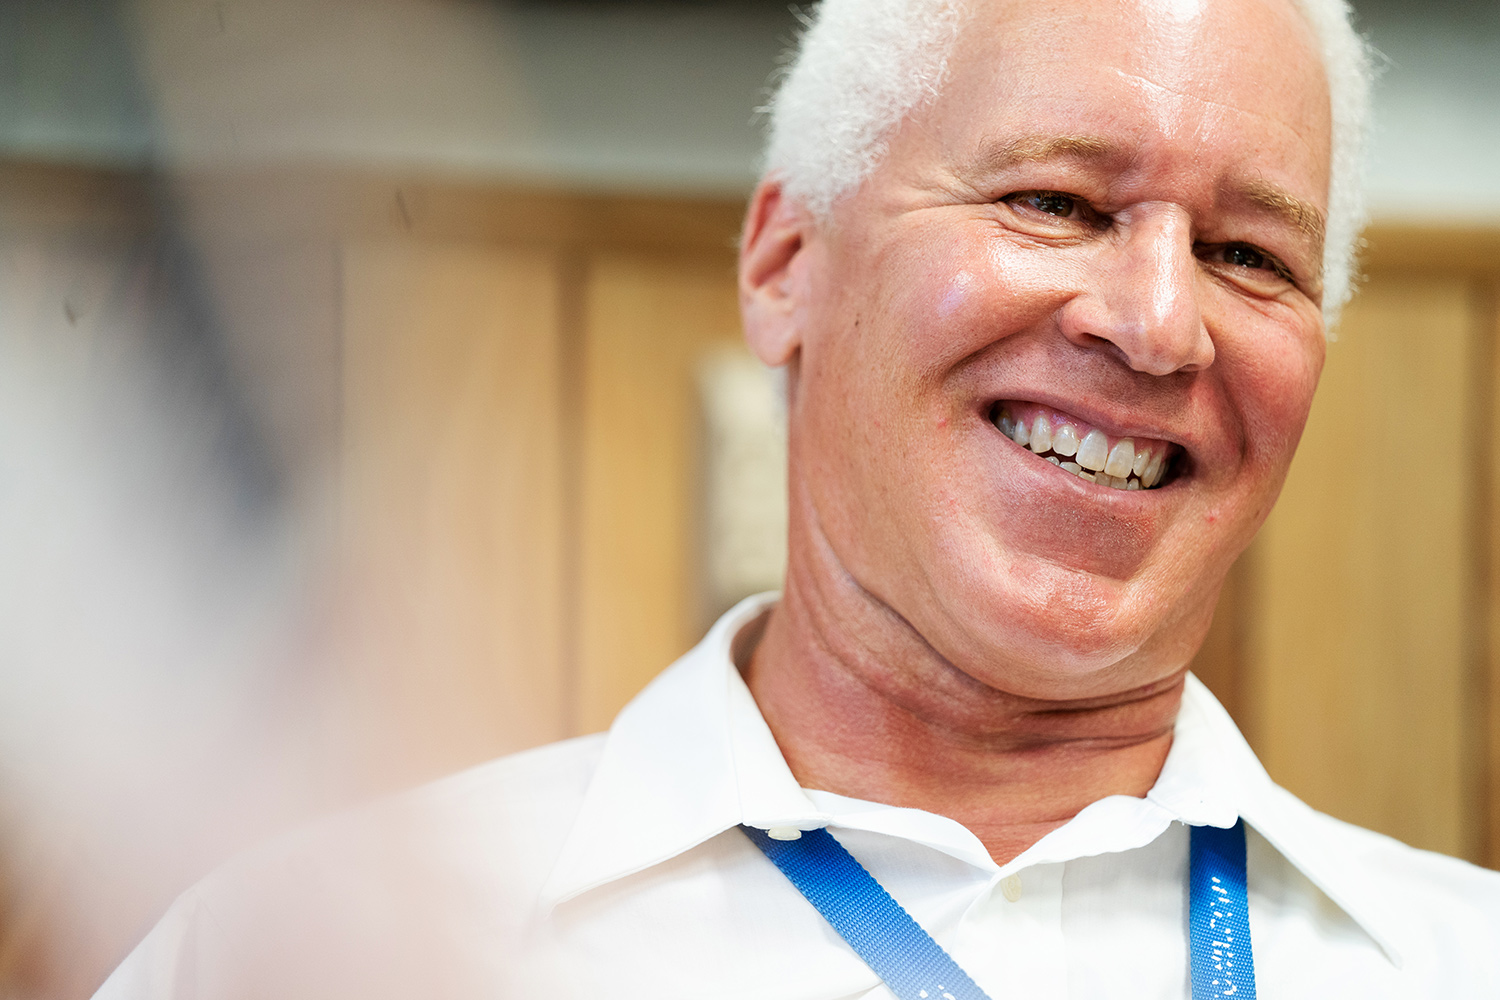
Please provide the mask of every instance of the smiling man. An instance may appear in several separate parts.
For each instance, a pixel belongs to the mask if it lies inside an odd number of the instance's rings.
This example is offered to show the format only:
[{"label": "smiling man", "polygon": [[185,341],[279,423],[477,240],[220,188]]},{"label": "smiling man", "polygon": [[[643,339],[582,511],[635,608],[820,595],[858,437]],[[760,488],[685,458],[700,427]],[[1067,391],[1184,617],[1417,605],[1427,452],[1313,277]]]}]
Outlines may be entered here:
[{"label": "smiling man", "polygon": [[745,675],[794,772],[805,785],[932,811],[961,821],[1004,864],[1091,803],[1109,794],[1146,795],[1168,755],[1187,663],[1205,635],[1221,580],[1269,511],[1293,455],[1323,362],[1323,223],[1330,179],[1331,105],[1315,32],[1293,4],[1020,3],[977,4],[962,12],[938,98],[906,117],[866,180],[816,211],[794,175],[773,173],[756,191],[743,247],[742,290],[748,340],[766,363],[791,367],[791,555],[786,588]]},{"label": "smiling man", "polygon": [[[1319,816],[1271,782],[1214,698],[1187,673],[1227,572],[1272,508],[1306,419],[1324,358],[1325,322],[1346,299],[1359,204],[1354,170],[1369,81],[1364,53],[1338,0],[826,0],[776,98],[768,171],[750,201],[739,282],[748,341],[765,363],[788,368],[791,539],[785,591],[743,603],[623,712],[610,732],[501,761],[414,795],[439,893],[422,895],[446,961],[476,993],[495,996],[744,998],[946,997],[1481,996],[1500,988],[1500,877]],[[327,932],[327,920],[255,943],[255,914],[322,913],[321,904],[267,906],[265,885],[317,871],[315,900],[371,893],[360,864],[344,879],[327,857],[350,858],[347,830],[274,850],[189,892],[105,989],[104,997],[219,995],[204,982],[260,983],[250,994],[285,996],[283,955]]]}]

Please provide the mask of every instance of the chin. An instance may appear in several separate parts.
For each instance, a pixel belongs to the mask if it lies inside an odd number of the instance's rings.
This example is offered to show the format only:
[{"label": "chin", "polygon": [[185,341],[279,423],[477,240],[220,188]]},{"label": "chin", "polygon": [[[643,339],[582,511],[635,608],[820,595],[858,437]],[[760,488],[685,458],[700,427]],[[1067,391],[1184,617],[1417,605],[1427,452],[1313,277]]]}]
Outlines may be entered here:
[{"label": "chin", "polygon": [[[1180,653],[1185,644],[1195,649],[1207,627],[1214,603],[1210,594],[1206,615],[1196,613],[1184,620],[1165,621],[1162,611],[1182,603],[1164,599],[1159,585],[1138,576],[1122,581],[1110,574],[1038,559],[1013,560],[1009,570],[980,581],[958,574],[945,589],[958,599],[945,600],[936,594],[932,604],[943,609],[949,623],[933,629],[929,639],[951,662],[980,682],[1020,695],[1036,697],[1087,696],[1098,685],[1116,685],[1121,672],[1165,675],[1180,669],[1190,656]],[[951,636],[950,650],[937,645]]]}]

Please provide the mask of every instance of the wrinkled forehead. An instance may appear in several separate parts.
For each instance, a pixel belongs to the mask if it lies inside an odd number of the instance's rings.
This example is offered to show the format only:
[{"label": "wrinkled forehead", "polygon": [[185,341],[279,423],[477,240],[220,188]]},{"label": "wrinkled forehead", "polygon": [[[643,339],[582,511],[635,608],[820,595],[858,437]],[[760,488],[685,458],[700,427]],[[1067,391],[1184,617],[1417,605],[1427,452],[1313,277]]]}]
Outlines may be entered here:
[{"label": "wrinkled forehead", "polygon": [[1322,68],[1316,35],[1295,0],[1046,0],[966,0],[953,63],[989,62],[1002,53],[1013,59],[1023,56],[1034,69],[1071,62],[1105,60],[1111,67],[1162,78],[1160,82],[1180,86],[1185,93],[1194,93],[1207,86],[1232,84],[1252,64],[1276,71],[1278,96],[1320,89]]},{"label": "wrinkled forehead", "polygon": [[967,8],[939,98],[921,113],[927,129],[953,152],[1012,139],[1018,134],[1098,135],[1123,149],[1155,142],[1165,153],[1174,146],[1187,160],[1238,159],[1249,171],[1269,169],[1294,175],[1319,204],[1326,204],[1332,123],[1327,84],[1314,31],[1291,0],[975,0]]}]

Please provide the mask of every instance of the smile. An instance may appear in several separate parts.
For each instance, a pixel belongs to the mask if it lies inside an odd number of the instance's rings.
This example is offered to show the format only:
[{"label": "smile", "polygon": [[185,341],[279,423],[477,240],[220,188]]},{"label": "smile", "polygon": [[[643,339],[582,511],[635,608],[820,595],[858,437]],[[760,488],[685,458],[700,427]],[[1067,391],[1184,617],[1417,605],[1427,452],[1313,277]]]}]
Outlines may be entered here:
[{"label": "smile", "polygon": [[1167,441],[1134,437],[1113,438],[1070,415],[1034,403],[1003,401],[995,407],[992,418],[997,428],[1009,438],[1055,466],[1089,482],[1122,490],[1152,489],[1161,483],[1168,471],[1177,446]]}]

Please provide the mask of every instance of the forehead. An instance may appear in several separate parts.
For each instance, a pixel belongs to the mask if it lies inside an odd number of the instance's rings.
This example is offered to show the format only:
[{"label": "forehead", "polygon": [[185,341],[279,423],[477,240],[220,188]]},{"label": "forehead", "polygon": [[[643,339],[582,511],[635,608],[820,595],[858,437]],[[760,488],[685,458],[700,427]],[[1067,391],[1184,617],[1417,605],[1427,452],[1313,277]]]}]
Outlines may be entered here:
[{"label": "forehead", "polygon": [[1312,29],[1288,0],[978,0],[968,9],[940,98],[922,113],[925,131],[955,157],[983,157],[986,147],[1013,143],[1017,136],[1093,135],[1129,156],[1194,175],[1233,172],[1291,187],[1319,204],[1326,203],[1331,128],[1327,85]]}]

